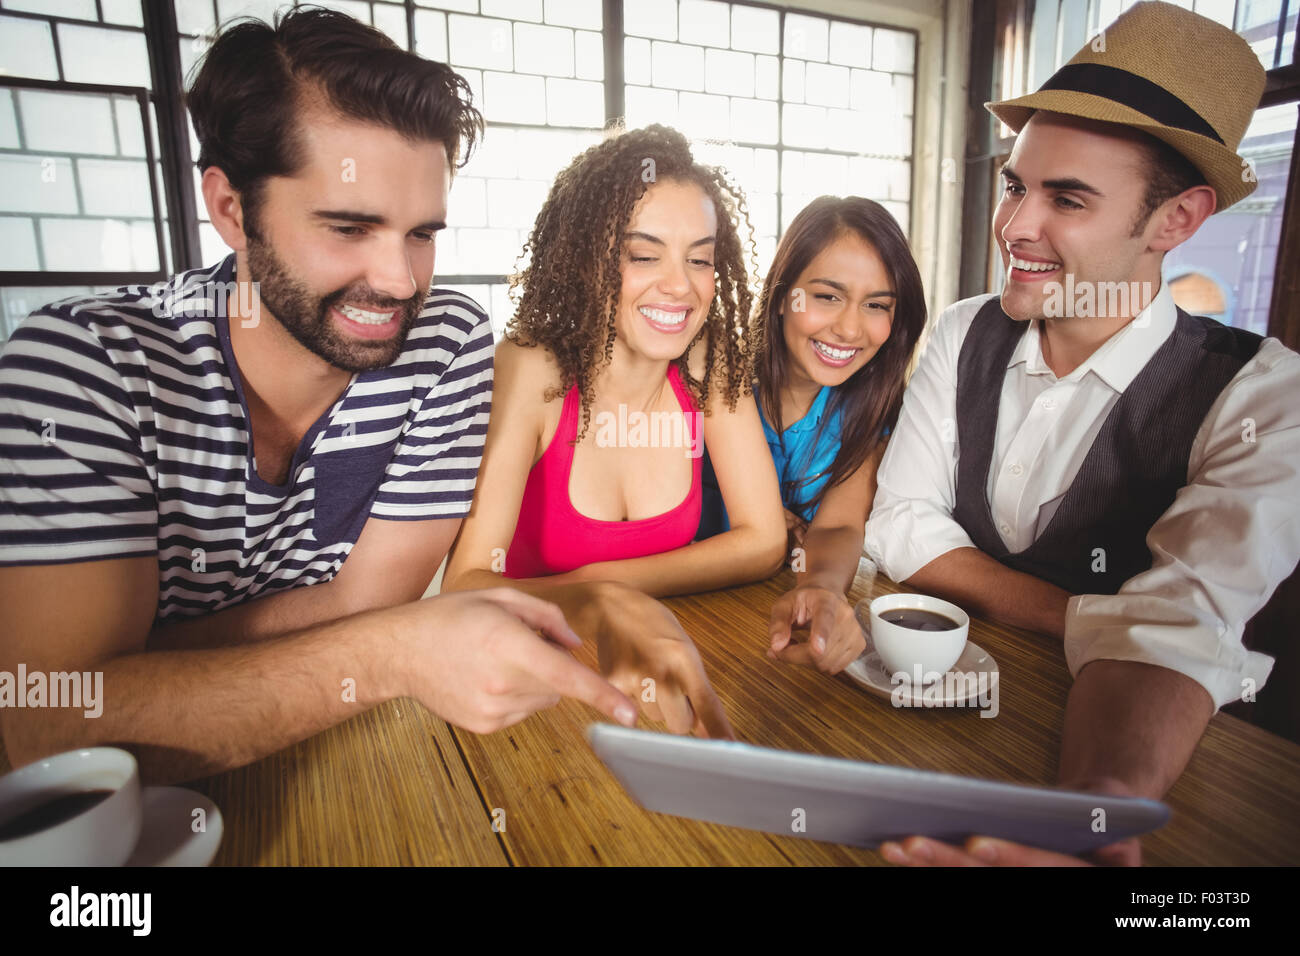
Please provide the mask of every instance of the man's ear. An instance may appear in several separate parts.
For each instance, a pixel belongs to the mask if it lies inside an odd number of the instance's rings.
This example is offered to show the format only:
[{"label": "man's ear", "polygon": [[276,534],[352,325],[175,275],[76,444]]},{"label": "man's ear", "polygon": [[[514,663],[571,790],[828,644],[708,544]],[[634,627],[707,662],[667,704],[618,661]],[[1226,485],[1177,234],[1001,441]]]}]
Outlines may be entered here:
[{"label": "man's ear", "polygon": [[1167,252],[1189,239],[1214,212],[1217,204],[1217,197],[1213,188],[1207,185],[1194,187],[1167,201],[1162,210],[1153,218],[1156,228],[1150,239],[1149,247],[1156,251]]},{"label": "man's ear", "polygon": [[244,216],[240,194],[230,183],[224,171],[211,165],[203,174],[201,184],[204,200],[213,226],[226,244],[236,252],[246,251],[247,237],[244,231]]}]

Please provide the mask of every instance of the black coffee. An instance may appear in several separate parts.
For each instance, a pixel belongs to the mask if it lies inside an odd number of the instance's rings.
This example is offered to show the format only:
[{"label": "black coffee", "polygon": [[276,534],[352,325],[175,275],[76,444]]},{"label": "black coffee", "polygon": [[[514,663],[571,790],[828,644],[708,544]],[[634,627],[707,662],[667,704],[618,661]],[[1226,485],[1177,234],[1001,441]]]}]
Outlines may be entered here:
[{"label": "black coffee", "polygon": [[27,836],[67,821],[102,802],[116,791],[105,789],[62,794],[0,824],[0,841],[9,840]]},{"label": "black coffee", "polygon": [[917,609],[899,608],[881,612],[881,619],[889,623],[911,629],[923,631],[943,631],[954,630],[959,626],[957,622],[944,615],[932,611]]}]

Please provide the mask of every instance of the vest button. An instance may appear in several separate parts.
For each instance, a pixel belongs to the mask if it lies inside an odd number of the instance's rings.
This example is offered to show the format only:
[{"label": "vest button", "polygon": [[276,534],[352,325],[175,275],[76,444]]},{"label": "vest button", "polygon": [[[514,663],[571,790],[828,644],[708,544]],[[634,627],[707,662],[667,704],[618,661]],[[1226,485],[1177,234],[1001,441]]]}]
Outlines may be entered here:
[{"label": "vest button", "polygon": [[999,527],[1000,532],[1004,534],[1010,534],[1012,530],[1010,526],[1006,523],[1002,523]]},{"label": "vest button", "polygon": [[1019,463],[1014,463],[1008,469],[1009,473],[1014,476],[1020,476],[1024,470],[1023,466]]}]

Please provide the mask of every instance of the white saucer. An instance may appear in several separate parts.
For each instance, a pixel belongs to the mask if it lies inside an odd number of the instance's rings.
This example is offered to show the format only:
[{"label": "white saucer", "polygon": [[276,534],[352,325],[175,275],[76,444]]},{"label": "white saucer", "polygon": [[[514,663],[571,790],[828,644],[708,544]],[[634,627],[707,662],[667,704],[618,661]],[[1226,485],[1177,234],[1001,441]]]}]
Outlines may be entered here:
[{"label": "white saucer", "polygon": [[[152,786],[141,789],[143,830],[140,839],[126,866],[163,867],[203,867],[209,864],[219,847],[223,831],[223,821],[220,811],[214,803],[198,792],[174,786]],[[194,831],[196,809],[202,809],[204,830],[199,832]]]},{"label": "white saucer", "polygon": [[[897,699],[901,706],[916,707],[953,707],[972,706],[979,696],[982,683],[986,693],[992,693],[999,678],[998,666],[992,656],[972,641],[968,640],[958,660],[945,678],[929,686],[895,685],[879,654],[875,649],[870,635],[865,633],[866,647],[862,655],[846,667],[843,672],[873,694],[892,701],[896,692],[901,696]],[[956,677],[974,673],[975,679]]]}]

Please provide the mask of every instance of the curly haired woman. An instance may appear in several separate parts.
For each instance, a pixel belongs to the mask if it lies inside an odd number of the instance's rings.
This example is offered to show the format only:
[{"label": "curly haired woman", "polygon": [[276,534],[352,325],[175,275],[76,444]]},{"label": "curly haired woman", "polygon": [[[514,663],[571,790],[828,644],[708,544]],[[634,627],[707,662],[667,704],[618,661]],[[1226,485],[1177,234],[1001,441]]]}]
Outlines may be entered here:
[{"label": "curly haired woman", "polygon": [[[769,576],[781,567],[786,536],[777,479],[750,389],[755,343],[747,331],[751,303],[736,216],[746,216],[743,198],[717,170],[696,163],[682,134],[654,125],[615,136],[586,151],[557,177],[524,251],[530,262],[516,281],[523,290],[515,316],[496,354],[494,403],[475,498],[446,571],[447,588],[492,587],[502,569],[514,587],[549,599],[577,615],[592,615],[596,628],[646,628],[651,617],[661,620],[663,639],[687,641],[669,612],[656,602],[636,598],[721,588]],[[693,544],[700,516],[702,442],[708,444],[731,521],[729,532]],[[683,700],[658,694],[671,730],[687,725]]]}]

